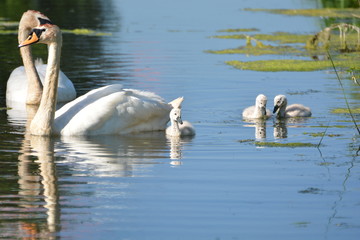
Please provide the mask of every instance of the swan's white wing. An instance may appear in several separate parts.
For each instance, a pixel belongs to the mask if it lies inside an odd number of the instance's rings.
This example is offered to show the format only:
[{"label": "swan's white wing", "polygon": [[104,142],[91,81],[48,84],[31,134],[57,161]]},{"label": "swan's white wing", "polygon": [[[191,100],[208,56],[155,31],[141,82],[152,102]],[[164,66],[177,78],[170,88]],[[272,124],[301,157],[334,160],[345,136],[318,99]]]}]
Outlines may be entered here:
[{"label": "swan's white wing", "polygon": [[170,105],[166,104],[161,97],[153,93],[129,89],[122,89],[121,85],[115,84],[91,91],[86,94],[67,104],[57,111],[55,115],[55,132],[64,135],[89,135],[112,134],[124,134],[132,132],[159,130],[165,129],[169,119]]}]

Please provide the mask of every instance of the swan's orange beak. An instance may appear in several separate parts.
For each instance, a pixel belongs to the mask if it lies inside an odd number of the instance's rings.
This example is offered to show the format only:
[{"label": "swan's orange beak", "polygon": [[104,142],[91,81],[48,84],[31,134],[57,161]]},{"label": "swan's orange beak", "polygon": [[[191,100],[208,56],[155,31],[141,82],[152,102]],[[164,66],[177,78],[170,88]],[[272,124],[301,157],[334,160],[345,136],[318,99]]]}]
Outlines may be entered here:
[{"label": "swan's orange beak", "polygon": [[34,31],[31,35],[18,46],[19,48],[22,47],[30,45],[35,43],[39,41],[39,39],[36,33]]}]

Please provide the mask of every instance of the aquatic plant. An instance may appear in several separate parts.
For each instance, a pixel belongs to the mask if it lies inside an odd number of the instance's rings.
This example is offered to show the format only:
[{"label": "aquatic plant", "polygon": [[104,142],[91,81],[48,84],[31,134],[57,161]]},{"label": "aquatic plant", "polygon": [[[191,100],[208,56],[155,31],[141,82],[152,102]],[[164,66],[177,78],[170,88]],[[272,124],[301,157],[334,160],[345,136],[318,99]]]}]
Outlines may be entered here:
[{"label": "aquatic plant", "polygon": [[307,9],[264,9],[246,8],[242,10],[256,12],[266,12],[276,14],[281,14],[295,16],[300,16],[321,17],[325,17],[344,18],[351,18],[359,14],[359,13],[358,9],[354,8],[329,8]]},{"label": "aquatic plant", "polygon": [[[244,45],[234,48],[215,50],[208,50],[207,53],[218,54],[241,54],[257,56],[262,55],[288,55],[308,57],[316,61],[304,60],[300,59],[296,60],[272,60],[247,62],[234,60],[232,61],[226,61],[226,63],[238,69],[260,71],[312,71],[329,69],[332,65],[328,60],[326,51],[331,50],[333,55],[336,66],[341,68],[341,70],[352,69],[356,72],[360,70],[359,57],[357,51],[360,51],[360,28],[354,24],[342,23],[337,23],[329,26],[314,34],[298,34],[283,32],[278,32],[270,34],[266,34],[258,33],[250,35],[246,34],[239,34],[246,29],[239,28],[220,30],[217,32],[234,33],[238,34],[216,35],[212,38],[233,39],[242,39],[247,41]],[[263,11],[273,13],[291,15],[316,16],[322,16],[338,18],[343,17],[351,18],[355,17],[359,17],[358,9],[332,9],[326,8],[323,9],[244,9],[247,11]],[[354,73],[352,78],[356,84],[358,82]],[[275,45],[267,43],[274,41]]]},{"label": "aquatic plant", "polygon": [[[332,109],[331,112],[331,113],[338,114],[344,114],[349,113],[349,110],[346,108],[334,108],[336,109]],[[351,111],[352,113],[356,114],[360,114],[360,108],[352,108]]]},{"label": "aquatic plant", "polygon": [[338,137],[343,135],[339,134],[324,134],[324,132],[320,132],[312,133],[305,132],[302,134],[307,135],[314,137],[321,137],[325,135],[325,136],[330,137]]},{"label": "aquatic plant", "polygon": [[[255,34],[251,36],[254,40],[255,39],[263,41],[271,41],[276,42],[281,44],[300,43],[305,43],[308,39],[312,37],[312,35],[308,34],[298,34],[283,32],[274,32],[276,33],[268,34]],[[213,38],[228,39],[246,39],[250,36],[246,34],[234,34],[230,35],[215,35],[211,37]]]},{"label": "aquatic plant", "polygon": [[296,142],[292,143],[288,143],[270,142],[256,142],[258,141],[254,142],[255,145],[261,147],[284,147],[288,148],[305,147],[315,147],[319,146],[316,144],[308,143]]},{"label": "aquatic plant", "polygon": [[236,29],[226,29],[218,30],[218,32],[257,32],[260,30],[256,28],[238,28]]},{"label": "aquatic plant", "polygon": [[348,111],[355,126],[358,132],[358,134],[360,134],[360,130],[353,115],[352,111],[349,105],[345,92],[343,85],[339,76],[333,60],[332,57],[328,51],[328,55],[331,63],[336,75],[342,90],[342,91],[345,101]]},{"label": "aquatic plant", "polygon": [[[305,71],[314,71],[328,69],[332,67],[331,62],[326,60],[318,61],[306,60],[282,59],[280,60],[270,60],[248,61],[242,61],[236,60],[226,61],[226,64],[230,65],[236,68],[244,70],[263,71],[275,72],[280,71],[296,71],[300,72]],[[346,68],[354,64],[358,64],[351,61],[336,61],[336,65],[340,67]],[[360,65],[355,68],[360,70]]]},{"label": "aquatic plant", "polygon": [[[306,46],[309,49],[316,49],[320,46],[326,49],[328,49],[330,45],[331,37],[331,31],[339,29],[339,40],[340,44],[339,49],[342,51],[359,51],[360,49],[360,28],[354,25],[345,23],[340,23],[338,24],[333,24],[329,27],[327,27],[320,31],[307,41]],[[355,49],[349,49],[348,45],[346,40],[352,31],[355,31],[357,36],[356,45]]]}]

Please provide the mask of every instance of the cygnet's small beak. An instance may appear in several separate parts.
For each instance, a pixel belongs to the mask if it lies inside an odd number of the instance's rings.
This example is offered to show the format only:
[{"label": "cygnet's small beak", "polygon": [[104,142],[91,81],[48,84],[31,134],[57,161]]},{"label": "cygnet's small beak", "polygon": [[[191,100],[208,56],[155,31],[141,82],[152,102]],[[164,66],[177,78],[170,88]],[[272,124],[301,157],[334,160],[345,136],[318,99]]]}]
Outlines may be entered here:
[{"label": "cygnet's small beak", "polygon": [[264,107],[262,107],[261,110],[263,116],[266,116],[266,108]]},{"label": "cygnet's small beak", "polygon": [[275,105],[273,111],[273,113],[276,113],[279,108],[279,106],[277,105]]},{"label": "cygnet's small beak", "polygon": [[181,124],[183,124],[183,122],[181,118],[182,117],[178,117],[177,121]]}]

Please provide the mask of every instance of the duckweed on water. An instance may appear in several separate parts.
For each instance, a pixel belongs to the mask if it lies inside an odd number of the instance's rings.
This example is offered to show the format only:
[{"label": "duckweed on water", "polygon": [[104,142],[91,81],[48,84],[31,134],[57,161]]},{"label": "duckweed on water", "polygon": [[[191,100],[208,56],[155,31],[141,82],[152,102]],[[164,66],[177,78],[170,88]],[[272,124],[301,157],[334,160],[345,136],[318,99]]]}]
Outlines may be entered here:
[{"label": "duckweed on water", "polygon": [[268,55],[289,54],[300,54],[301,52],[300,50],[289,46],[276,46],[264,45],[262,48],[250,46],[236,48],[232,49],[216,50],[210,50],[206,51],[207,53],[218,54],[242,54],[258,56],[261,55]]},{"label": "duckweed on water", "polygon": [[[333,109],[332,108],[331,113],[338,114],[348,114],[349,112],[350,111],[346,108],[335,108],[337,109]],[[360,108],[354,108],[350,109],[351,111],[351,113],[356,114],[360,114]]]},{"label": "duckweed on water", "polygon": [[[324,132],[310,133],[306,132],[302,134],[307,135],[314,137],[322,137],[324,134]],[[325,134],[325,136],[330,137],[339,137],[343,135],[339,134]]]},{"label": "duckweed on water", "polygon": [[[112,33],[99,32],[89,29],[72,29],[74,30],[63,29],[62,31],[63,33],[72,34],[80,35],[95,36],[110,36],[111,34]],[[1,30],[0,28],[0,34],[5,35],[12,34],[16,34],[19,32],[16,30]]]},{"label": "duckweed on water", "polygon": [[[282,44],[297,43],[305,43],[308,39],[312,37],[312,35],[297,34],[282,32],[275,32],[277,33],[269,34],[257,34],[250,36],[253,38],[263,41],[270,41],[277,42]],[[245,39],[249,36],[245,34],[235,34],[231,35],[218,35],[212,36],[213,38],[230,39]]]},{"label": "duckweed on water", "polygon": [[309,226],[310,222],[294,222],[296,223],[292,223],[297,227],[299,227],[303,228],[308,227],[308,224]]},{"label": "duckweed on water", "polygon": [[226,29],[220,30],[217,32],[257,32],[260,30],[256,28],[238,28],[236,29]]},{"label": "duckweed on water", "polygon": [[86,29],[82,28],[83,29],[73,29],[71,30],[65,29],[61,31],[65,33],[70,33],[78,35],[82,35],[97,36],[107,36],[111,35],[111,33],[99,32],[89,29]]},{"label": "duckweed on water", "polygon": [[307,143],[300,143],[302,142],[296,143],[287,143],[269,142],[254,142],[255,145],[261,147],[284,147],[289,148],[306,147],[315,147],[319,146],[317,144]]},{"label": "duckweed on water", "polygon": [[[227,64],[236,68],[244,70],[265,71],[273,72],[282,71],[300,71],[298,72],[307,71],[314,71],[327,69],[332,68],[331,61],[321,61],[299,60],[281,60],[270,60],[248,61],[249,62],[234,60],[230,61],[226,61],[226,65]],[[334,61],[336,67],[342,67],[347,68],[356,63],[352,62],[346,61]],[[357,66],[356,69],[360,69],[360,66]]]},{"label": "duckweed on water", "polygon": [[355,15],[359,15],[359,11],[358,9],[350,8],[345,8],[341,9],[335,8],[330,8],[308,9],[262,9],[246,8],[243,10],[247,11],[258,12],[266,12],[270,13],[287,15],[298,16],[303,16],[320,17],[324,17],[345,18],[351,18]]}]

